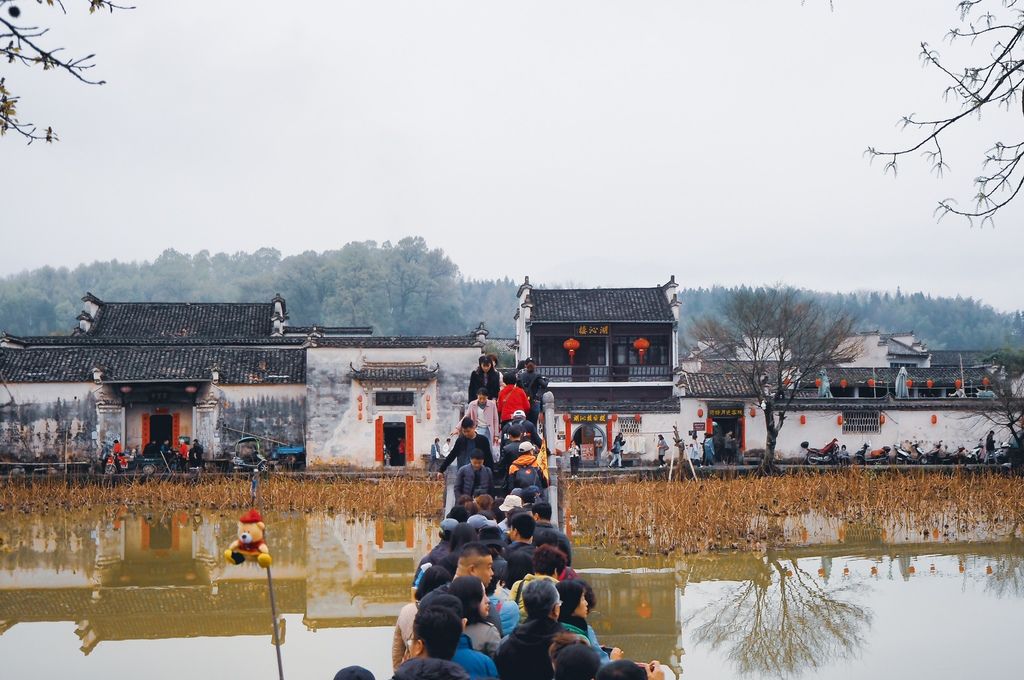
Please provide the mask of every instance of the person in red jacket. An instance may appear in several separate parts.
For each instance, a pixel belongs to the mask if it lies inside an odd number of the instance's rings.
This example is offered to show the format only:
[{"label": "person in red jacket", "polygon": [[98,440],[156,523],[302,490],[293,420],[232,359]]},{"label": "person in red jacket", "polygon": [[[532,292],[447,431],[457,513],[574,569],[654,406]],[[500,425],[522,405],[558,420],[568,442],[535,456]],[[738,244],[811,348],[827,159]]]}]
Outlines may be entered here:
[{"label": "person in red jacket", "polygon": [[189,445],[182,440],[180,440],[180,444],[178,449],[179,461],[179,465],[182,471],[186,471],[188,467]]},{"label": "person in red jacket", "polygon": [[504,376],[505,385],[499,393],[497,401],[500,423],[502,427],[512,420],[512,414],[519,409],[528,413],[530,406],[529,399],[525,391],[516,384],[515,373],[511,371]]}]

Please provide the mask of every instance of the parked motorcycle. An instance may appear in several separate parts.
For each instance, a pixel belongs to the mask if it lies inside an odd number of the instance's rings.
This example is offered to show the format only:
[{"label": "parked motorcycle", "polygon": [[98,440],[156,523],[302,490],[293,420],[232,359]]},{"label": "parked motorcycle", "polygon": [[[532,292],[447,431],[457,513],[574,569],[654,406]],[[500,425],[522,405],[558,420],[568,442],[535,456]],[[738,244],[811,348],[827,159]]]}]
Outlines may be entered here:
[{"label": "parked motorcycle", "polygon": [[122,473],[127,470],[129,463],[129,458],[125,452],[118,453],[108,452],[105,457],[103,467],[104,474],[111,474]]},{"label": "parked motorcycle", "polygon": [[1001,465],[1009,463],[1009,456],[1010,446],[1009,442],[1005,442],[995,449],[993,453],[987,456],[984,460],[985,464]]},{"label": "parked motorcycle", "polygon": [[[894,445],[895,457],[895,464],[917,464],[918,460],[915,452],[909,449],[903,447],[899,442]],[[916,444],[912,444],[911,447],[916,446]]]},{"label": "parked motorcycle", "polygon": [[837,453],[838,447],[838,440],[833,438],[830,442],[820,449],[809,448],[809,442],[805,441],[801,443],[801,451],[804,455],[804,463],[810,465],[835,465],[838,461]]},{"label": "parked motorcycle", "polygon": [[884,446],[879,449],[870,450],[869,444],[865,443],[854,455],[855,461],[862,465],[888,464],[891,450],[890,446]]}]

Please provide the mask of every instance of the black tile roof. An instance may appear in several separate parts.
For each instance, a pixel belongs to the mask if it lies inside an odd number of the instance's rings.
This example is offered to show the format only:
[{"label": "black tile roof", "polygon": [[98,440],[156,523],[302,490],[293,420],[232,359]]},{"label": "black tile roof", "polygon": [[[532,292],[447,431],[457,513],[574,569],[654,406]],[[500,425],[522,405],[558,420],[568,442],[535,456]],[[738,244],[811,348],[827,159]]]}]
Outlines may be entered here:
[{"label": "black tile roof", "polygon": [[218,338],[196,337],[97,337],[90,335],[81,334],[60,336],[21,336],[3,335],[4,339],[16,344],[28,347],[64,347],[87,346],[97,347],[102,346],[112,347],[123,346],[199,346],[300,346],[306,341],[306,335],[290,335],[282,336]]},{"label": "black tile roof", "polygon": [[274,311],[274,303],[176,303],[154,302],[103,302],[97,313],[95,321],[87,335],[97,337],[229,338],[269,337],[273,329],[272,318]]},{"label": "black tile roof", "polygon": [[475,335],[463,335],[461,336],[381,336],[359,337],[326,337],[313,339],[316,347],[351,348],[453,348],[476,347],[480,346]]},{"label": "black tile roof", "polygon": [[315,325],[309,326],[289,326],[284,327],[284,333],[287,335],[307,335],[313,333],[318,333],[327,336],[369,336],[373,334],[374,330],[372,326],[360,327],[344,327]]},{"label": "black tile roof", "polygon": [[424,365],[420,366],[377,366],[354,369],[350,372],[351,377],[358,380],[368,382],[428,382],[436,376],[438,368],[432,369]]},{"label": "black tile roof", "polygon": [[617,400],[599,401],[564,399],[559,401],[556,405],[557,410],[563,412],[585,412],[589,411],[607,413],[629,414],[642,413],[667,413],[678,414],[680,409],[679,399],[674,397],[658,400]]},{"label": "black tile roof", "polygon": [[[740,397],[752,396],[746,381],[742,376],[731,372],[718,362],[711,367],[707,361],[702,372],[683,372],[678,383],[686,389],[687,396],[700,397]],[[875,378],[878,387],[893,385],[899,373],[899,368],[834,367],[826,371],[832,388],[838,388],[841,380],[846,379],[850,387],[856,386],[865,387],[868,379]],[[935,388],[953,388],[955,381],[961,378],[959,367],[934,367],[930,368],[907,368],[907,378],[914,381],[914,387],[926,388],[926,380],[933,379]],[[967,369],[966,365],[962,376],[967,386],[980,386],[987,374],[984,369],[976,368]],[[813,390],[816,376],[810,376],[800,381],[799,387]]]},{"label": "black tile roof", "polygon": [[931,350],[931,364],[933,367],[944,366],[953,366],[959,368],[962,359],[963,367],[976,367],[985,365],[985,358],[989,353],[978,350]]},{"label": "black tile roof", "polygon": [[530,322],[670,322],[674,320],[671,307],[662,288],[650,288],[565,289],[533,289],[529,294],[529,300],[533,304]]},{"label": "black tile roof", "polygon": [[109,382],[210,380],[213,367],[219,368],[220,382],[227,384],[300,384],[305,382],[305,351],[301,349],[262,349],[206,347],[147,348],[105,347],[49,347],[22,349],[0,349],[0,371],[6,381],[14,383],[65,382],[89,382],[93,380],[93,367],[100,366],[103,370],[103,380]]}]

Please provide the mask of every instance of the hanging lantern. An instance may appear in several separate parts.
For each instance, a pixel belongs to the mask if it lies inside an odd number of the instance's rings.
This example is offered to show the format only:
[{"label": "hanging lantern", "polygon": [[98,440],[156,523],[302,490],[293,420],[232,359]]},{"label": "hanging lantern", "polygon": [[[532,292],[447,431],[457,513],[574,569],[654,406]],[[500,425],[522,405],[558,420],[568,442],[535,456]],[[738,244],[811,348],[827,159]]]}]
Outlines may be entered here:
[{"label": "hanging lantern", "polygon": [[982,378],[982,385],[986,387],[990,386],[990,380],[987,376]]},{"label": "hanging lantern", "polygon": [[189,385],[184,388],[185,392],[189,394],[195,394],[198,390],[199,389],[195,386],[193,385]]},{"label": "hanging lantern", "polygon": [[874,378],[869,378],[867,381],[867,386],[871,388],[875,387],[876,382]]},{"label": "hanging lantern", "polygon": [[752,406],[749,410],[750,417],[752,418],[756,417],[756,409]]},{"label": "hanging lantern", "polygon": [[801,415],[800,418],[800,423],[801,425],[805,425],[807,421],[806,419],[806,415]]},{"label": "hanging lantern", "polygon": [[912,379],[908,379],[906,382],[907,389],[908,388],[912,388],[913,386],[913,381]]},{"label": "hanging lantern", "polygon": [[699,418],[703,418],[704,416],[704,410],[700,408],[698,408],[697,413],[697,417]]},{"label": "hanging lantern", "polygon": [[931,424],[933,425],[937,424],[938,419],[937,416],[938,415],[933,414],[931,417]]},{"label": "hanging lantern", "polygon": [[821,378],[816,378],[814,383],[816,388],[820,388],[822,384],[822,382]]},{"label": "hanging lantern", "polygon": [[844,421],[842,414],[838,415],[836,420],[837,424],[837,425],[842,426]]},{"label": "hanging lantern", "polygon": [[638,414],[635,414],[633,418],[635,423],[641,423],[642,419],[642,418],[641,414],[637,413]]},{"label": "hanging lantern", "polygon": [[886,417],[885,414],[881,414],[880,413],[879,420],[880,425],[884,425],[886,421]]},{"label": "hanging lantern", "polygon": [[633,347],[638,351],[641,365],[645,363],[645,356],[647,351],[651,345],[650,341],[642,337],[636,339],[633,343]]},{"label": "hanging lantern", "polygon": [[957,390],[961,389],[963,382],[959,379],[954,380],[954,385]]},{"label": "hanging lantern", "polygon": [[574,364],[574,358],[576,351],[580,348],[580,343],[577,339],[570,337],[563,342],[563,348],[568,352],[569,356],[570,365]]},{"label": "hanging lantern", "polygon": [[124,385],[119,388],[120,392],[124,393],[125,394],[131,393],[131,392],[133,388],[129,385]]},{"label": "hanging lantern", "polygon": [[846,389],[848,385],[848,382],[845,378],[840,380],[839,384],[842,389]]},{"label": "hanging lantern", "polygon": [[929,378],[926,382],[926,384],[927,388],[931,389],[934,385],[934,380]]}]

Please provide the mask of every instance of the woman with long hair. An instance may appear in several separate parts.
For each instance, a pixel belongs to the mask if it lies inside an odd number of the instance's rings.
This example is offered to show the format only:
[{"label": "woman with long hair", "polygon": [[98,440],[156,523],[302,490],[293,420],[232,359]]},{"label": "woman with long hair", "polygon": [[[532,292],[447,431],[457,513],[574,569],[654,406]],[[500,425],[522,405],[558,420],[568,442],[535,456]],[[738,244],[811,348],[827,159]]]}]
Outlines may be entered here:
[{"label": "woman with long hair", "polygon": [[474,576],[462,576],[453,580],[449,588],[448,593],[458,598],[462,602],[463,616],[466,620],[465,635],[469,637],[473,649],[493,657],[497,650],[500,643],[501,637],[494,625],[488,621],[490,602],[486,594],[484,585],[480,579]]}]

